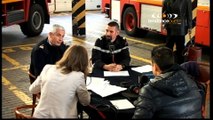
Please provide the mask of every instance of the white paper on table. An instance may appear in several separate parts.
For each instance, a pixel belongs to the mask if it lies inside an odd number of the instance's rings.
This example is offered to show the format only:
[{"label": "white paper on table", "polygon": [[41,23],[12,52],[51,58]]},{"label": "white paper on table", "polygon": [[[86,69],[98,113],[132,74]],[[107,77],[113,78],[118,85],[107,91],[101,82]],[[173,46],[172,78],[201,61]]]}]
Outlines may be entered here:
[{"label": "white paper on table", "polygon": [[127,71],[122,71],[114,72],[108,71],[104,71],[104,75],[105,77],[110,76],[129,76],[129,72]]},{"label": "white paper on table", "polygon": [[103,81],[106,79],[99,77],[87,77],[86,84],[88,90],[96,89],[100,89],[99,86],[102,86],[107,82],[109,81]]},{"label": "white paper on table", "polygon": [[148,72],[152,71],[152,66],[150,65],[145,65],[143,66],[130,68],[133,70],[140,73]]},{"label": "white paper on table", "polygon": [[131,109],[136,107],[130,102],[126,99],[120,99],[118,100],[110,100],[110,101],[116,108],[120,110],[125,109]]},{"label": "white paper on table", "polygon": [[93,77],[87,77],[86,86],[87,84],[87,89],[90,90],[91,90],[97,94],[103,97],[104,97],[120,92],[126,90],[127,88],[122,87],[114,85],[112,85],[109,83],[110,82],[103,79],[105,78]]},{"label": "white paper on table", "polygon": [[127,89],[127,88],[122,87],[114,85],[109,84],[105,84],[105,86],[103,86],[102,90],[96,91],[96,93],[97,91],[99,95],[103,97],[105,97],[113,94],[118,93]]}]

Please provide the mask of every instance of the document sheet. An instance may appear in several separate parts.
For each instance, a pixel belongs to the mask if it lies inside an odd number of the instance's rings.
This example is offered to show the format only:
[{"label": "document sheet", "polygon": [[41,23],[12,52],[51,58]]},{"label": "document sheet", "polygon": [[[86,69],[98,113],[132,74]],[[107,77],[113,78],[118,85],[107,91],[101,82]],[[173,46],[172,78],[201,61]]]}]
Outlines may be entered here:
[{"label": "document sheet", "polygon": [[110,76],[129,76],[129,72],[127,71],[122,71],[114,72],[108,71],[104,71],[104,75],[105,77]]},{"label": "document sheet", "polygon": [[143,66],[130,68],[133,70],[140,73],[143,73],[152,71],[152,66],[150,65],[145,65]]},{"label": "document sheet", "polygon": [[126,90],[127,88],[122,87],[114,85],[112,85],[108,82],[110,81],[104,80],[104,78],[96,77],[87,77],[86,83],[88,91],[89,90],[91,90],[97,94],[103,97],[104,97],[120,92]]},{"label": "document sheet", "polygon": [[120,110],[125,109],[131,109],[136,107],[130,102],[126,99],[120,99],[118,100],[112,100],[110,101],[116,108]]}]

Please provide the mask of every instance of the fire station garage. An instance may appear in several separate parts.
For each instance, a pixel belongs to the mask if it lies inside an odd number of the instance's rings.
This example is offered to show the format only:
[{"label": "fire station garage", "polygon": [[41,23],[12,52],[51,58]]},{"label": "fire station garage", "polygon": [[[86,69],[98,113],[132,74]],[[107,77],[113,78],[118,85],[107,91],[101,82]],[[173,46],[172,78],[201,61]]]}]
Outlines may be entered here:
[{"label": "fire station garage", "polygon": [[[159,64],[166,63],[168,66],[169,60],[161,56],[170,56],[166,54],[152,52],[154,47],[166,46],[169,34],[166,23],[170,23],[175,24],[180,16],[174,12],[169,13],[164,12],[165,6],[169,6],[179,0],[171,0],[165,5],[164,0],[29,0],[2,0],[2,17],[1,21],[2,27],[2,119],[37,118],[40,114],[40,118],[67,118],[90,119],[102,119],[119,120],[137,118],[210,118],[210,9],[210,0],[189,0],[187,9],[191,16],[190,21],[191,25],[190,32],[185,32],[183,36],[185,40],[183,44],[184,48],[181,54],[184,59],[183,63],[176,63],[176,56],[179,46],[174,45],[171,50],[172,55],[174,55],[174,65],[180,66],[181,74],[174,70],[171,76],[163,76],[171,73],[172,67],[167,70],[162,70]],[[66,73],[63,77],[54,71],[55,74],[49,75],[49,72],[42,74],[35,75],[35,68],[31,69],[32,62],[39,65],[47,59],[52,59],[44,55],[34,60],[31,60],[36,57],[32,53],[37,44],[44,40],[48,46],[56,47],[55,43],[51,43],[49,39],[60,39],[67,48],[72,47],[74,53],[74,46],[81,46],[86,49],[88,56],[88,62],[84,57],[79,55],[81,50],[71,58],[67,58],[67,64],[75,64],[68,70],[72,72],[82,72],[74,77],[66,78],[72,82],[71,86],[63,84],[63,78],[65,81]],[[56,56],[60,50],[50,53],[50,49],[45,47],[45,43],[41,43],[38,48],[46,54]],[[57,34],[57,29],[51,31],[54,24],[62,26],[65,31]],[[89,64],[78,69],[73,66],[77,63],[81,63],[84,59]],[[55,65],[61,59],[64,52],[58,60],[44,63]],[[45,91],[43,88],[48,85],[46,89],[51,87],[50,80],[54,85],[54,89]],[[89,95],[89,103],[85,105],[81,103],[87,100],[86,95]],[[33,85],[37,85],[35,94],[31,90]],[[158,79],[166,82],[156,84]],[[73,62],[73,58],[80,56],[77,61]],[[88,71],[83,74],[83,67]],[[174,9],[180,4],[174,4]],[[33,76],[35,81],[31,84]],[[182,6],[187,6],[185,1]],[[84,80],[80,85],[80,79]],[[179,82],[174,82],[174,78]],[[53,80],[61,80],[61,82],[55,81]],[[65,95],[66,93],[66,97],[59,97]]]}]

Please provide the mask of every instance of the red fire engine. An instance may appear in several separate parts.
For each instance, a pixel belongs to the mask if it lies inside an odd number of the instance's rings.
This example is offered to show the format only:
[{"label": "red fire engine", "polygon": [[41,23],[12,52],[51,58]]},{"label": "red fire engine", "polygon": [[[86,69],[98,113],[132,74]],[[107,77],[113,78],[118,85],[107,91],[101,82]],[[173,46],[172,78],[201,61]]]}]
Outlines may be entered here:
[{"label": "red fire engine", "polygon": [[19,24],[21,29],[21,30],[25,35],[30,37],[39,35],[42,31],[45,23],[49,23],[50,22],[50,18],[48,6],[48,2],[50,2],[50,0],[2,0],[2,15],[1,24],[4,26],[10,26],[15,24]]},{"label": "red fire engine", "polygon": [[[112,20],[116,20],[120,23],[121,27],[125,31],[127,35],[134,36],[138,34],[139,33],[145,35],[150,31],[165,35],[166,35],[166,32],[162,25],[162,6],[163,0],[102,0],[102,12],[103,12],[107,13]],[[211,0],[202,0],[203,4],[198,4],[197,11],[195,14],[197,15],[196,20],[196,26],[192,31],[192,36],[195,36],[195,43],[200,44],[206,46],[210,46],[210,16],[209,1]]]}]

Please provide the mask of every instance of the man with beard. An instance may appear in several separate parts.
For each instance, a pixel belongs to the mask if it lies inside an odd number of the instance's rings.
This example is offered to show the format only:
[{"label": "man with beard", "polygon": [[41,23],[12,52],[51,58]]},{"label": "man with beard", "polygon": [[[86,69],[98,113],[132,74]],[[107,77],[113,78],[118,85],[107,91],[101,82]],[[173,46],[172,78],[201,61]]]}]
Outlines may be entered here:
[{"label": "man with beard", "polygon": [[130,56],[129,51],[128,44],[125,38],[120,36],[119,33],[119,26],[117,22],[116,22],[113,21],[108,23],[106,28],[105,35],[100,38],[99,38],[96,40],[94,48],[92,50],[92,63],[93,63],[95,68],[99,68],[104,70],[113,71],[119,71],[123,69],[127,66],[129,66],[130,60]]}]

